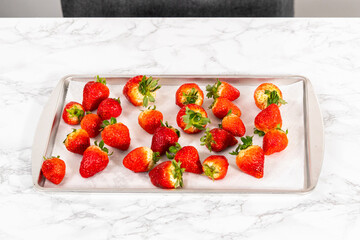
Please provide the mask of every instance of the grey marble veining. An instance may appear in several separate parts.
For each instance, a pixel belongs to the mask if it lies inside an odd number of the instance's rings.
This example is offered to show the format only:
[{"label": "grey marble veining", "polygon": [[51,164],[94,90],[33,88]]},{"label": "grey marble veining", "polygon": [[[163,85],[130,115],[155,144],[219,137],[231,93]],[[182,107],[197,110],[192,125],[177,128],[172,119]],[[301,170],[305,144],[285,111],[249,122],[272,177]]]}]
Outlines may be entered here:
[{"label": "grey marble veining", "polygon": [[[0,26],[0,204],[0,239],[170,239],[237,239],[241,237],[247,239],[305,239],[357,239],[360,233],[360,187],[358,151],[360,140],[360,108],[360,19],[107,19],[0,19]],[[303,195],[258,195],[174,194],[111,194],[41,193],[32,188],[30,159],[32,142],[39,116],[52,90],[62,76],[75,73],[82,74],[112,73],[131,74],[145,73],[156,74],[297,74],[306,76],[311,80],[318,97],[325,124],[325,154],[322,172],[318,185],[313,192]]]}]

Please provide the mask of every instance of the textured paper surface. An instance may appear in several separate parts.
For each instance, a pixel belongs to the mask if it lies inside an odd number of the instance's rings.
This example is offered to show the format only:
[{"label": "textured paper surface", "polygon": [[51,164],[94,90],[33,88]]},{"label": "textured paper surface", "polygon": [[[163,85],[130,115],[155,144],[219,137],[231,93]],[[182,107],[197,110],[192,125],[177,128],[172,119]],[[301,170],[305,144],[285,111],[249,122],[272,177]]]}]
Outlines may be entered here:
[{"label": "textured paper surface", "polygon": [[[189,135],[181,131],[179,142],[182,146],[191,145],[197,148],[202,162],[209,156],[215,154],[224,155],[229,161],[229,167],[227,175],[223,180],[213,181],[204,176],[191,173],[184,173],[184,188],[191,189],[280,189],[297,190],[303,188],[304,182],[304,143],[303,86],[301,82],[289,85],[278,85],[283,93],[283,98],[289,103],[280,107],[283,121],[283,129],[289,131],[288,135],[289,143],[288,147],[282,152],[265,157],[264,178],[257,179],[240,171],[235,163],[235,156],[228,154],[236,148],[235,146],[219,153],[209,152],[206,147],[200,145],[200,138],[203,133]],[[79,168],[82,156],[67,151],[63,143],[66,136],[74,128],[80,128],[80,125],[72,126],[68,125],[61,120],[56,137],[52,155],[59,155],[66,163],[66,175],[62,183],[57,186],[46,180],[45,187],[80,188],[155,188],[151,183],[147,173],[134,173],[123,166],[122,161],[126,154],[137,147],[151,145],[152,136],[143,130],[138,123],[138,116],[142,107],[136,107],[129,103],[122,93],[123,85],[114,85],[108,84],[110,91],[110,97],[120,97],[123,111],[117,120],[127,125],[130,130],[131,144],[127,152],[109,147],[110,152],[114,152],[106,169],[90,178],[86,179],[82,178],[79,173]],[[242,111],[241,117],[246,127],[246,135],[253,135],[254,118],[261,111],[255,106],[253,95],[256,86],[246,86],[233,84],[241,91],[241,97],[234,102]],[[157,91],[156,102],[157,109],[163,113],[164,119],[171,125],[180,129],[176,123],[176,116],[180,108],[175,103],[175,93],[178,86],[164,86]],[[85,82],[70,81],[65,103],[72,101],[82,102],[82,92]],[[212,101],[206,98],[203,105],[211,120],[210,128],[216,127],[220,122],[208,108]],[[262,146],[262,138],[255,135],[253,139],[254,144]],[[91,144],[96,140],[101,141],[101,135],[91,140]],[[205,84],[199,85],[205,94]],[[160,162],[167,161],[167,156],[163,156]]]}]

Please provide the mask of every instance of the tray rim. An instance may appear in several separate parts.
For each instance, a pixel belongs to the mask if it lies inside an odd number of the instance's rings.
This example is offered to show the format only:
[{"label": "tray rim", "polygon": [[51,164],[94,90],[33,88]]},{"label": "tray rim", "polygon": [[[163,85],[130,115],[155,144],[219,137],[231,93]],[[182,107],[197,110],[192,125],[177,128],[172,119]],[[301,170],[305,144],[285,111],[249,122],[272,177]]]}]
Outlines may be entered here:
[{"label": "tray rim", "polygon": [[[295,79],[303,82],[304,96],[304,120],[305,142],[306,155],[305,164],[308,169],[307,174],[304,173],[304,187],[297,189],[187,189],[185,188],[172,190],[143,188],[54,188],[44,187],[39,184],[39,179],[41,176],[41,167],[36,161],[39,155],[36,143],[39,138],[39,129],[43,127],[44,119],[49,118],[49,116],[53,116],[55,122],[56,110],[59,111],[59,108],[53,110],[53,114],[47,114],[53,102],[59,105],[59,99],[64,90],[65,85],[73,78],[93,78],[93,75],[85,74],[70,74],[61,78],[48,100],[41,115],[34,138],[32,149],[32,169],[33,187],[40,192],[86,192],[91,193],[95,192],[110,193],[197,193],[219,193],[232,194],[241,193],[250,194],[257,193],[264,194],[299,193],[299,194],[311,192],[316,187],[321,171],[325,146],[324,141],[323,120],[318,101],[309,79],[300,75],[259,75],[213,74],[209,75],[199,74],[149,74],[147,75],[163,78],[225,78],[262,79]],[[312,125],[316,125],[319,129],[316,140],[317,147],[315,153],[308,140],[310,136]],[[106,78],[129,78],[137,74],[98,74]],[[311,116],[310,112],[316,116],[312,123],[307,116]],[[315,154],[316,161],[309,163],[310,159]],[[47,133],[48,145],[50,139],[51,131]],[[310,168],[309,164],[315,166],[315,168]],[[46,144],[44,151],[49,147]],[[311,98],[312,104],[309,103]],[[55,126],[53,121],[52,127]]]}]

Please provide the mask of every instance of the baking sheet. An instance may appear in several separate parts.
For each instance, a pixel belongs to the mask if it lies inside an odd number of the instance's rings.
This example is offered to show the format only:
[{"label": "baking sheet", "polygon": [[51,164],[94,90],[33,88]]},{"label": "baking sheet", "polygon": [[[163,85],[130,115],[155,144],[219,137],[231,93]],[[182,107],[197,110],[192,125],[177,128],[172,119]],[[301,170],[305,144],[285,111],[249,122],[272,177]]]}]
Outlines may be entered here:
[{"label": "baking sheet", "polygon": [[[241,172],[235,164],[235,156],[227,154],[237,148],[235,146],[220,153],[209,152],[205,146],[200,146],[200,138],[203,133],[189,135],[181,131],[179,142],[182,146],[191,145],[198,148],[201,162],[210,155],[217,154],[226,156],[230,163],[227,175],[223,180],[212,181],[205,176],[189,173],[184,173],[184,188],[189,189],[274,189],[278,190],[287,189],[296,190],[304,188],[304,167],[305,161],[303,91],[303,82],[298,82],[288,85],[277,84],[283,92],[283,98],[289,103],[280,107],[283,120],[283,129],[289,131],[288,135],[289,143],[288,147],[282,152],[265,157],[264,178],[258,179]],[[44,186],[46,188],[62,188],[66,189],[81,188],[109,188],[132,189],[150,189],[155,188],[151,183],[147,173],[134,173],[123,166],[122,161],[128,152],[139,146],[150,146],[152,136],[146,132],[138,125],[137,120],[141,107],[136,107],[129,103],[123,95],[122,91],[124,84],[108,85],[110,92],[110,97],[120,97],[123,111],[117,120],[127,125],[130,130],[131,144],[127,152],[109,147],[110,152],[114,152],[106,169],[92,177],[87,179],[82,178],[79,173],[79,168],[82,156],[66,150],[63,141],[73,128],[80,128],[80,125],[72,126],[68,125],[61,120],[59,124],[52,155],[59,155],[66,163],[66,175],[61,184],[55,185],[46,180]],[[233,102],[240,107],[242,114],[241,118],[246,126],[246,135],[253,135],[254,118],[261,111],[254,105],[253,92],[257,86],[242,85],[240,81],[231,83],[241,91],[241,97]],[[173,85],[163,85],[161,89],[157,91],[156,102],[157,109],[163,113],[164,119],[171,125],[179,129],[176,123],[176,115],[180,108],[175,103],[175,93],[177,88],[186,81]],[[86,82],[70,81],[64,104],[73,101],[82,102],[82,90]],[[211,121],[210,128],[216,127],[220,122],[207,107],[212,103],[211,99],[205,99],[203,106],[207,111]],[[255,135],[253,139],[254,144],[262,146],[262,138]],[[207,83],[197,83],[206,95],[205,90]],[[102,140],[100,135],[94,139],[91,139],[91,143]],[[160,162],[168,160],[163,156]]]}]

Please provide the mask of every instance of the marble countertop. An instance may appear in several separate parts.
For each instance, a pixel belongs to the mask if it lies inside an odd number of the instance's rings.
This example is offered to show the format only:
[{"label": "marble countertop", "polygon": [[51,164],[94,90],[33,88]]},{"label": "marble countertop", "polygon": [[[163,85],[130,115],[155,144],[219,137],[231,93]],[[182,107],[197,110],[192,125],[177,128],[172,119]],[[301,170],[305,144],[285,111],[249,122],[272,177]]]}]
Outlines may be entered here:
[{"label": "marble countertop", "polygon": [[[0,19],[0,239],[149,239],[236,239],[240,237],[246,239],[357,239],[360,234],[360,162],[357,149],[360,143],[360,106],[360,19],[107,19]],[[301,195],[231,194],[106,194],[63,193],[45,193],[36,191],[32,185],[30,155],[36,126],[43,107],[60,78],[69,74],[86,74],[95,75],[100,73],[115,74],[281,74],[304,75],[311,80],[320,103],[325,127],[325,152],[322,172],[317,187],[310,193]]]}]

